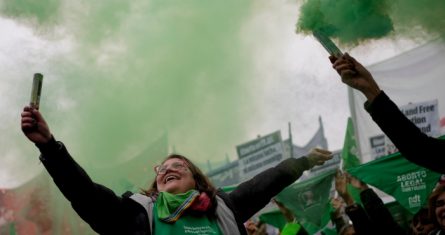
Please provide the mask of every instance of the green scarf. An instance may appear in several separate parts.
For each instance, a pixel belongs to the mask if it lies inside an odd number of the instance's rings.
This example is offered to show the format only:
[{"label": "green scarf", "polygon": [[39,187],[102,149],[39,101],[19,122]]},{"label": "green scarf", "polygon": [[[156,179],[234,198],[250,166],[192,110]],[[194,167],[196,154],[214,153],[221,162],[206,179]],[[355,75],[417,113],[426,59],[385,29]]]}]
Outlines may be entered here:
[{"label": "green scarf", "polygon": [[185,211],[186,209],[190,207],[200,194],[197,190],[191,190],[187,192],[182,194],[173,194],[166,192],[160,192],[156,200],[158,217],[163,221],[168,223],[172,223],[176,222]]}]

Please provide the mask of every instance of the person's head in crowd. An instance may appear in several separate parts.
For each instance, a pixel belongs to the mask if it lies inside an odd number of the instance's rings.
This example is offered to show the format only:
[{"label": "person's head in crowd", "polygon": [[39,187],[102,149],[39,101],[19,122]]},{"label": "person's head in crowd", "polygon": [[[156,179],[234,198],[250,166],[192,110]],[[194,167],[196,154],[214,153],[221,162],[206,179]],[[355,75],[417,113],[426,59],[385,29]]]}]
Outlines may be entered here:
[{"label": "person's head in crowd", "polygon": [[429,198],[429,216],[434,224],[441,229],[445,231],[445,185],[439,185],[431,194]]},{"label": "person's head in crowd", "polygon": [[421,208],[412,218],[408,232],[409,235],[427,235],[436,228],[436,226],[432,219],[430,217],[428,213],[428,209],[426,208]]},{"label": "person's head in crowd", "polygon": [[210,200],[210,212],[214,211],[216,204],[215,196],[217,191],[210,181],[207,176],[204,175],[200,169],[187,158],[181,155],[175,154],[171,154],[159,165],[154,168],[156,176],[151,186],[151,188],[143,192],[148,196],[155,196],[160,192],[165,192],[173,194],[182,194],[194,189],[200,193],[204,193]]},{"label": "person's head in crowd", "polygon": [[340,228],[339,235],[355,235],[356,233],[354,228],[353,225],[349,224],[344,225],[341,229]]}]

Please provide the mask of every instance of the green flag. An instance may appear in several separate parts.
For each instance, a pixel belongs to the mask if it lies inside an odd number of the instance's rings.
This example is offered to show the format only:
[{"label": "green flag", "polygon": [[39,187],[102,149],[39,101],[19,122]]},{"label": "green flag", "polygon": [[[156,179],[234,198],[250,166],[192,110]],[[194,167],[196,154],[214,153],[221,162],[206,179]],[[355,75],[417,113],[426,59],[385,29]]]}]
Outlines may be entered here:
[{"label": "green flag", "polygon": [[286,224],[286,220],[281,211],[277,210],[272,211],[266,212],[259,216],[259,220],[265,223],[273,226],[277,228],[281,231]]},{"label": "green flag", "polygon": [[386,193],[392,196],[404,207],[411,213],[416,213],[425,203],[429,195],[436,184],[440,176],[440,174],[419,166],[406,160],[400,153],[394,153],[396,154],[389,155],[348,170],[350,174],[363,181],[368,184],[372,185]]},{"label": "green flag", "polygon": [[[341,155],[343,162],[342,169],[346,170],[353,167],[360,165],[360,161],[358,157],[358,150],[356,142],[354,125],[352,119],[349,117],[347,121],[347,126],[344,141],[344,143]],[[360,195],[360,191],[348,184],[347,189],[353,198],[355,202],[361,204]]]},{"label": "green flag", "polygon": [[293,184],[285,189],[276,196],[276,200],[282,203],[293,212],[298,221],[300,221],[304,228],[311,234],[315,233],[327,224],[329,220],[329,201],[330,191],[335,173],[335,169],[323,173],[317,176],[301,182]]},{"label": "green flag", "polygon": [[358,156],[358,149],[356,144],[355,133],[353,123],[351,118],[349,117],[347,121],[347,127],[341,156],[343,161],[343,166],[342,168],[346,170],[347,169],[360,165],[360,162]]}]

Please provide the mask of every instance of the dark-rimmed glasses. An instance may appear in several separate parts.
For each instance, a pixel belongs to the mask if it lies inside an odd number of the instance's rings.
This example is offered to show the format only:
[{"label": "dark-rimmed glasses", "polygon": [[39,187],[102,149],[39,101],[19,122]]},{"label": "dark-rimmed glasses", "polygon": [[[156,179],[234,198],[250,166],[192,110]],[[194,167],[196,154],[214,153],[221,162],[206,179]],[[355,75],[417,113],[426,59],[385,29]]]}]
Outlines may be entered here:
[{"label": "dark-rimmed glasses", "polygon": [[187,169],[188,167],[188,165],[184,162],[173,162],[172,164],[165,166],[167,165],[158,165],[154,167],[154,170],[157,175],[161,175],[166,174],[166,173],[168,169],[169,168],[176,171],[183,171]]}]

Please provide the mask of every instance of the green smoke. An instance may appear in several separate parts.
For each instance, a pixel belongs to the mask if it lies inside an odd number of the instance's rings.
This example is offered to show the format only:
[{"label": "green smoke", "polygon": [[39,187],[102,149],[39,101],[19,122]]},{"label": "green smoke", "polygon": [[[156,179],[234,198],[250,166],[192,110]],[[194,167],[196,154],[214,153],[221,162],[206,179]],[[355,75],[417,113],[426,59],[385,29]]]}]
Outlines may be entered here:
[{"label": "green smoke", "polygon": [[4,16],[26,20],[29,22],[36,23],[40,25],[49,24],[53,25],[57,20],[59,16],[59,10],[61,6],[61,2],[58,0],[44,0],[40,1],[30,0],[5,0],[0,3],[0,11]]},{"label": "green smoke", "polygon": [[[250,3],[241,3],[234,0],[221,2],[213,1],[126,1],[115,0],[104,2],[48,1],[48,8],[36,8],[31,4],[6,0],[0,4],[3,14],[9,18],[31,27],[50,42],[65,39],[71,50],[59,57],[50,57],[46,63],[49,68],[45,76],[42,95],[41,108],[56,138],[66,143],[69,150],[94,178],[96,168],[114,166],[141,154],[145,149],[162,136],[167,136],[168,144],[160,154],[148,156],[144,170],[149,170],[164,157],[168,147],[175,146],[176,151],[189,157],[199,163],[208,160],[217,161],[224,158],[226,152],[234,152],[235,146],[248,138],[243,126],[250,115],[243,107],[250,107],[254,101],[247,86],[253,78],[250,74],[249,59],[243,51],[245,46],[242,39],[241,29],[250,12]],[[22,83],[24,96],[28,98],[29,79]],[[21,135],[16,141],[29,145]],[[108,171],[109,177],[117,173]],[[36,159],[31,152],[29,159]]]},{"label": "green smoke", "polygon": [[[169,147],[175,146],[176,151],[187,156],[197,163],[224,159],[225,153],[234,151],[236,145],[248,139],[244,126],[251,114],[247,112],[254,102],[248,86],[254,78],[251,72],[241,30],[251,10],[250,3],[241,3],[237,0],[219,1],[183,0],[165,1],[124,1],[118,0],[85,2],[71,1],[47,1],[34,4],[35,1],[0,1],[0,10],[2,16],[30,28],[48,43],[59,44],[66,51],[49,55],[37,53],[32,55],[37,64],[47,68],[41,68],[32,64],[24,64],[19,67],[31,74],[27,77],[10,81],[11,87],[21,87],[20,91],[14,93],[23,93],[23,97],[12,106],[13,111],[4,113],[15,117],[7,119],[12,120],[3,131],[15,135],[2,137],[8,142],[2,143],[10,161],[6,161],[14,175],[13,179],[22,182],[28,181],[38,165],[38,151],[19,132],[18,124],[20,109],[28,101],[33,72],[41,72],[45,75],[40,108],[57,139],[64,142],[73,156],[86,170],[95,181],[114,189],[117,194],[129,190],[136,192],[141,188],[147,188],[154,177],[153,166],[157,164],[166,156]],[[55,189],[50,198],[55,233],[61,233],[65,220],[70,220],[74,234],[86,234],[78,225],[79,217],[73,211],[59,192]],[[44,52],[45,44],[41,43],[38,52]],[[26,174],[28,167],[34,169],[32,173]],[[40,71],[27,71],[37,67]],[[23,162],[31,163],[24,167]],[[9,78],[5,71],[5,79]]]},{"label": "green smoke", "polygon": [[397,33],[404,36],[416,39],[426,39],[437,38],[439,37],[443,39],[445,38],[445,18],[443,17],[445,14],[445,1],[439,0],[416,1],[414,0],[399,0],[392,2],[391,10],[391,17],[393,20]]},{"label": "green smoke", "polygon": [[[241,51],[238,33],[241,21],[246,13],[246,7],[233,3],[205,3],[198,1],[184,3],[180,1],[167,3],[163,2],[149,4],[139,3],[122,7],[121,1],[114,1],[115,6],[106,5],[105,9],[101,6],[97,15],[92,19],[85,16],[82,21],[84,31],[78,33],[82,43],[79,49],[87,62],[81,66],[90,71],[79,72],[81,68],[75,70],[66,81],[82,79],[83,83],[77,84],[72,94],[79,102],[78,111],[82,116],[77,135],[89,134],[76,141],[81,141],[85,155],[93,153],[94,161],[102,160],[107,162],[115,158],[121,158],[139,146],[144,146],[167,130],[171,142],[179,151],[187,155],[194,154],[203,154],[192,158],[209,158],[206,153],[215,151],[215,147],[222,142],[235,137],[240,129],[240,120],[244,114],[235,109],[246,89],[243,83],[245,58],[237,53]],[[121,9],[130,9],[120,22],[113,10],[120,14],[126,13]],[[89,87],[87,96],[83,97],[85,87]]]},{"label": "green smoke", "polygon": [[298,30],[309,33],[315,30],[319,30],[323,32],[328,36],[337,38],[344,43],[355,43],[361,39],[378,38],[387,35],[393,29],[391,21],[385,12],[386,8],[386,4],[384,0],[363,1],[349,0],[334,0],[330,1],[318,0],[308,0],[301,8],[301,16],[298,22]]},{"label": "green smoke", "polygon": [[297,31],[310,34],[315,30],[323,31],[326,35],[338,39],[340,42],[348,44],[355,44],[362,40],[373,39],[394,35],[415,38],[429,39],[435,37],[444,35],[445,21],[443,17],[445,10],[445,2],[440,0],[418,1],[410,0],[406,1],[399,0],[395,1],[383,0],[355,1],[357,0],[307,0],[301,7],[300,17],[297,24]]}]

